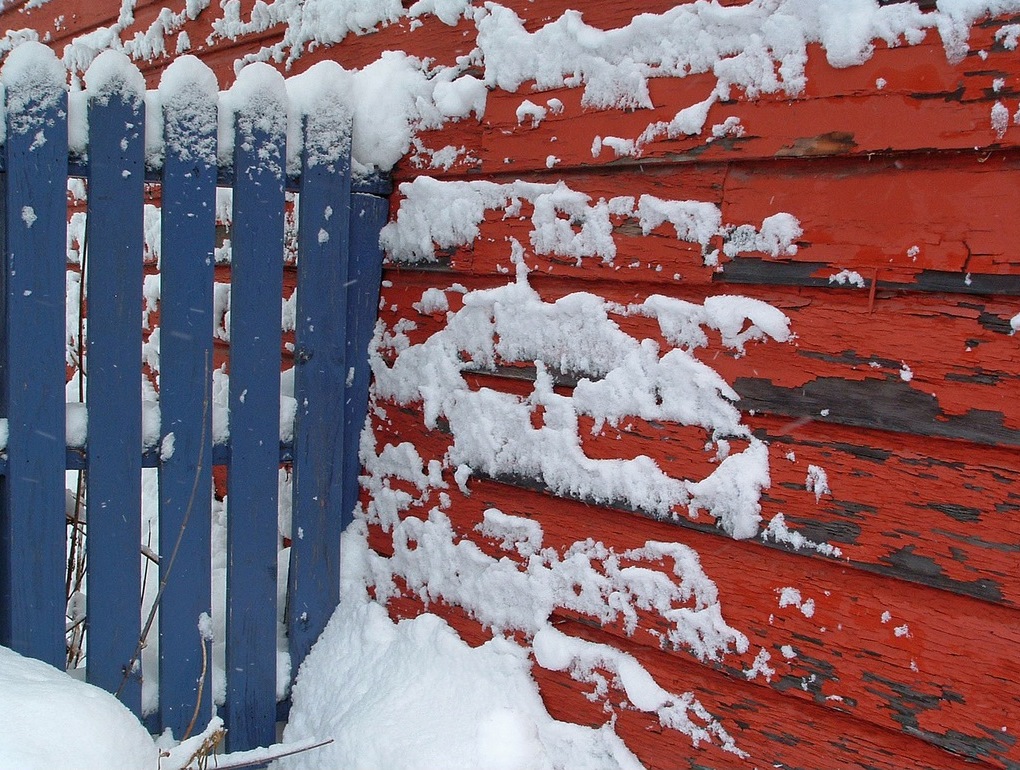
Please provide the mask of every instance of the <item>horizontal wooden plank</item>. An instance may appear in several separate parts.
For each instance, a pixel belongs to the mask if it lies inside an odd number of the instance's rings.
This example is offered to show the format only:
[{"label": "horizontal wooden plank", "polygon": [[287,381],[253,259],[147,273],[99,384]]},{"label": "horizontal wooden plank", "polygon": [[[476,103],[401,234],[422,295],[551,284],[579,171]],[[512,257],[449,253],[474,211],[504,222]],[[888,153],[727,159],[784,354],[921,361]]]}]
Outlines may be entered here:
[{"label": "horizontal wooden plank", "polygon": [[[1016,684],[1020,671],[1010,649],[1017,638],[1017,611],[983,602],[854,570],[836,563],[816,561],[762,550],[758,544],[697,532],[603,508],[595,516],[587,505],[480,479],[469,481],[470,497],[463,496],[451,482],[450,505],[444,507],[459,537],[482,540],[474,530],[488,507],[535,520],[544,528],[543,545],[562,552],[580,537],[589,537],[619,551],[642,546],[647,540],[682,542],[698,551],[702,568],[718,587],[723,616],[730,625],[746,634],[751,643],[748,653],[727,655],[720,663],[703,663],[742,683],[747,698],[756,699],[760,689],[855,717],[999,768],[1017,762],[1015,729],[1004,716],[1020,706]],[[628,636],[618,624],[602,626],[607,642],[661,650],[666,624],[653,613],[642,613],[634,636]],[[768,683],[760,676],[749,683],[745,673],[761,648],[769,652],[776,672]],[[804,598],[815,602],[810,613],[793,606],[779,607],[782,588],[798,588]],[[663,650],[675,661],[693,660],[688,652]],[[488,546],[493,555],[517,558],[492,542]],[[409,513],[423,516],[433,502]],[[386,553],[384,534],[375,544]],[[791,659],[783,655],[783,647],[796,653]],[[592,622],[580,615],[577,622]]]},{"label": "horizontal wooden plank", "polygon": [[[778,210],[796,215],[804,232],[790,261],[808,261],[861,272],[871,278],[874,270],[882,280],[908,282],[922,270],[956,273],[965,279],[969,275],[1020,274],[1020,261],[1011,245],[1020,234],[1020,225],[1010,209],[1011,192],[1020,179],[1020,155],[1003,151],[983,154],[967,153],[853,160],[809,161],[730,166],[723,192],[723,221],[758,221]],[[1020,294],[1020,278],[1015,278],[1012,294]]]},{"label": "horizontal wooden plank", "polygon": [[[500,208],[487,209],[474,242],[437,250],[445,265],[458,272],[500,274],[510,272],[510,238],[521,244],[528,267],[547,275],[580,281],[607,279],[661,283],[723,283],[861,287],[866,295],[872,283],[884,289],[1020,296],[1020,259],[1012,245],[1020,238],[1020,223],[1012,210],[1012,191],[1020,182],[1020,152],[1001,151],[983,154],[961,153],[872,158],[843,158],[655,167],[563,173],[549,172],[530,180],[563,185],[589,198],[588,211],[558,210],[559,219],[573,220],[575,231],[588,219],[594,222],[607,214],[595,211],[599,202],[629,196],[635,205],[608,215],[613,254],[606,245],[591,256],[568,255],[565,241],[536,240],[540,228],[549,228],[548,199],[537,216],[533,204],[538,195],[553,195],[553,188],[522,198],[519,213],[507,217]],[[720,221],[716,234],[699,244],[691,235],[680,236],[667,220],[646,233],[652,218],[640,219],[641,198],[646,195],[664,201],[689,201],[717,208]],[[802,231],[786,253],[764,254],[753,243],[739,241],[745,225],[759,230],[767,219],[782,214],[793,216]],[[395,213],[419,205],[419,199],[395,199]],[[509,185],[516,178],[511,175],[495,179]]]},{"label": "horizontal wooden plank", "polygon": [[[713,160],[861,155],[890,152],[1012,147],[1020,140],[1020,130],[1009,124],[1000,133],[992,125],[991,110],[998,101],[1008,107],[1016,97],[1017,58],[995,36],[999,29],[1017,20],[1007,15],[977,24],[971,33],[969,54],[960,62],[950,62],[939,34],[930,30],[921,44],[891,47],[878,40],[869,59],[852,67],[832,67],[822,46],[808,44],[804,87],[800,92],[766,94],[751,98],[734,88],[728,100],[715,102],[709,109],[702,132],[668,138],[662,129],[654,140],[645,138],[651,126],[670,122],[679,111],[708,99],[717,83],[714,73],[696,73],[683,78],[653,78],[648,82],[653,109],[603,110],[582,106],[582,89],[571,88],[537,91],[527,82],[515,92],[495,91],[490,94],[484,119],[479,125],[466,122],[423,134],[424,158],[445,146],[473,148],[445,173],[499,174],[592,166],[670,163]],[[526,99],[541,106],[556,98],[564,108],[536,123],[517,118],[517,109]],[[401,175],[421,174],[411,162],[401,168]],[[612,146],[628,142],[628,149],[619,155]]]},{"label": "horizontal wooden plank", "polygon": [[[877,298],[872,306],[865,290],[739,286],[727,292],[759,299],[781,309],[790,319],[795,339],[788,343],[750,344],[742,356],[722,348],[717,341],[695,354],[719,372],[740,393],[744,409],[912,434],[968,440],[983,445],[1020,445],[1020,404],[1004,395],[1020,385],[1020,376],[1015,367],[1017,343],[1009,322],[1020,308],[1006,298],[901,293]],[[391,324],[401,317],[413,320],[416,327],[405,332],[412,343],[421,341],[444,325],[444,314],[423,315],[411,307],[428,287],[446,288],[458,282],[467,289],[504,285],[508,278],[403,270],[387,272],[389,286],[384,290],[383,317]],[[546,303],[581,289],[621,304],[639,303],[652,293],[701,303],[707,295],[721,294],[720,287],[592,281],[582,285],[538,274],[529,279]],[[666,345],[653,319],[613,314],[612,319],[628,333]],[[460,292],[446,292],[452,310],[459,309]]]},{"label": "horizontal wooden plank", "polygon": [[[558,631],[595,643],[610,643],[637,659],[663,688],[675,693],[694,692],[702,705],[718,720],[748,757],[741,758],[706,741],[694,746],[686,735],[662,727],[656,717],[627,707],[625,693],[611,685],[608,698],[613,708],[609,715],[598,698],[589,699],[590,686],[580,685],[567,674],[533,665],[531,672],[539,686],[546,708],[555,719],[598,728],[614,717],[614,730],[649,770],[775,767],[806,770],[827,767],[865,767],[884,770],[973,768],[977,765],[906,734],[877,727],[871,723],[766,689],[753,687],[692,661],[606,634],[596,625],[563,616],[553,616]],[[458,607],[439,602],[426,607],[413,596],[391,599],[387,607],[395,618],[415,617],[425,610],[440,614],[473,647],[490,639],[493,635]],[[373,539],[386,553],[385,535],[373,530]]]},{"label": "horizontal wooden plank", "polygon": [[[1013,607],[1020,607],[1020,575],[1015,567],[1020,545],[1020,494],[1016,490],[1020,469],[1015,450],[978,447],[963,442],[905,437],[829,424],[756,415],[745,420],[770,447],[771,488],[762,493],[759,540],[777,549],[836,561],[867,571]],[[582,450],[593,460],[617,460],[648,456],[667,474],[695,480],[706,477],[715,467],[704,430],[629,418],[618,427],[605,426],[594,435],[590,419],[578,420]],[[376,426],[377,440],[397,444],[403,436],[414,435],[417,448],[428,459],[442,459],[452,439],[445,432],[423,432],[418,410],[384,405],[388,420]],[[493,376],[467,377],[469,383],[527,396],[532,385],[526,380],[498,380]],[[679,509],[676,525],[716,532],[715,520],[703,511],[694,516]],[[807,485],[813,467],[825,472],[829,491],[816,495]],[[534,479],[501,479],[523,488],[542,491],[546,488]],[[743,442],[733,441],[731,452],[743,450]],[[782,537],[767,528],[774,519]],[[785,535],[780,523],[796,535]],[[626,510],[623,500],[614,504]],[[811,542],[797,543],[797,536]]]}]

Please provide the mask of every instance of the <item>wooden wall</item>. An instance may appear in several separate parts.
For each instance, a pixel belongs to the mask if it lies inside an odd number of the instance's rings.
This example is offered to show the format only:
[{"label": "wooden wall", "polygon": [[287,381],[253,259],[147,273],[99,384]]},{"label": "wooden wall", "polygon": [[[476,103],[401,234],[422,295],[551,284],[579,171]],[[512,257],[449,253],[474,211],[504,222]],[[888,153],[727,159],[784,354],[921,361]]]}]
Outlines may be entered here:
[{"label": "wooden wall", "polygon": [[[794,342],[750,346],[742,357],[712,347],[699,352],[738,391],[745,422],[771,446],[771,487],[762,495],[763,520],[783,512],[791,529],[841,549],[838,558],[762,540],[732,541],[705,517],[665,522],[630,511],[553,496],[539,484],[512,478],[474,478],[467,497],[451,482],[449,514],[458,532],[469,538],[488,507],[540,521],[549,547],[590,537],[620,551],[654,540],[685,542],[699,552],[704,571],[716,582],[727,622],[750,638],[750,651],[713,663],[661,646],[651,615],[632,634],[565,610],[553,617],[558,629],[577,637],[611,644],[635,656],[667,690],[694,693],[748,754],[745,760],[661,727],[654,715],[617,707],[616,730],[647,767],[932,768],[1020,766],[1020,355],[1010,320],[1020,312],[1020,128],[1011,121],[1001,136],[991,127],[990,110],[1001,99],[1013,114],[1020,98],[1020,55],[996,40],[996,31],[1020,18],[994,18],[973,27],[967,57],[952,65],[934,32],[920,45],[890,48],[881,43],[864,65],[835,70],[816,46],[809,51],[806,91],[797,96],[735,97],[712,108],[707,125],[737,116],[746,133],[706,142],[704,135],[655,141],[637,158],[591,153],[596,136],[630,137],[705,96],[715,82],[705,77],[652,80],[653,112],[582,109],[578,88],[542,92],[565,106],[535,127],[517,122],[516,109],[532,91],[490,91],[485,116],[421,134],[424,147],[467,146],[471,158],[429,174],[445,180],[561,181],[593,198],[643,194],[714,202],[727,222],[757,222],[777,212],[792,212],[803,228],[795,256],[750,254],[723,260],[722,271],[704,265],[698,247],[679,241],[666,225],[645,236],[630,218],[613,219],[618,253],[613,263],[564,261],[526,251],[533,286],[546,302],[581,289],[624,304],[658,293],[699,303],[712,294],[735,293],[765,300],[790,316]],[[390,265],[384,274],[383,319],[412,318],[416,342],[442,327],[444,317],[412,309],[426,289],[460,284],[469,289],[506,285],[507,237],[528,243],[529,222],[492,215],[472,245],[448,249],[428,268]],[[405,21],[302,56],[292,72],[327,57],[356,68],[394,47],[450,63],[473,47],[471,23],[448,26],[429,16],[417,30]],[[590,457],[650,456],[666,469],[704,465],[703,433],[634,419],[584,437]],[[53,1],[29,13],[8,2],[6,24],[53,30],[56,50],[81,30],[112,23],[117,4]],[[638,12],[664,12],[673,2],[506,1],[533,29],[576,6],[594,27],[620,26]],[[387,418],[375,420],[378,445],[412,440],[425,462],[444,457],[451,437],[423,426],[418,408],[384,403]],[[568,721],[600,726],[607,715],[569,675],[534,667],[550,714]],[[276,28],[259,37],[195,47],[228,84],[236,57],[280,38]],[[529,392],[528,372],[478,373],[473,384],[516,393]],[[455,607],[433,606],[474,643],[488,632]],[[816,603],[811,617],[775,599],[782,586],[797,586]],[[744,674],[760,647],[771,652],[775,676],[749,681]],[[809,465],[825,468],[831,493],[815,498],[804,482]],[[163,4],[138,0],[133,29],[146,29]],[[395,547],[388,533],[374,527],[370,543],[384,556]],[[864,287],[833,284],[828,278],[846,269],[861,275]],[[210,28],[207,12],[188,25],[193,41],[202,41]],[[391,604],[397,617],[422,612],[422,604],[404,598]],[[424,173],[408,158],[395,171],[397,183]],[[556,386],[568,394],[574,383],[563,377]],[[150,64],[153,80],[165,61]]]}]

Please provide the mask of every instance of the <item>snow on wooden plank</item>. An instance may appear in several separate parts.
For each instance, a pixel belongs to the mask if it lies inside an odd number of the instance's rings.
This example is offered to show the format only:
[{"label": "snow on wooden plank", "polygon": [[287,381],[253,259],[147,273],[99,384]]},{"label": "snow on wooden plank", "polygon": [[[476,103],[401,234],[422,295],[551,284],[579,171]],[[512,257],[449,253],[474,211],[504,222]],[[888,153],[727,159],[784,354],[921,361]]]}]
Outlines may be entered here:
[{"label": "snow on wooden plank", "polygon": [[[824,286],[870,289],[871,282],[884,289],[911,288],[923,291],[1020,295],[1020,262],[1009,245],[1020,238],[1020,228],[1011,212],[1011,191],[1020,180],[1020,163],[1009,153],[917,157],[691,165],[618,170],[611,174],[584,172],[539,177],[532,188],[510,177],[499,180],[508,202],[485,199],[475,236],[448,237],[429,254],[413,255],[391,249],[396,260],[407,261],[423,256],[462,272],[504,274],[510,272],[510,238],[521,244],[527,265],[545,274],[577,281],[605,279],[662,283],[703,283]],[[484,197],[467,182],[432,182],[428,192],[440,200],[469,202]],[[428,211],[422,182],[415,187],[402,186],[404,198],[395,202],[396,231],[409,229],[400,223],[400,215]],[[757,234],[768,222],[784,218],[797,226],[785,240],[764,243],[743,237],[748,229]],[[652,207],[687,205],[691,231],[683,232],[670,220],[655,216]],[[445,204],[433,204],[438,221]],[[510,216],[502,210],[513,201],[515,208]],[[443,226],[438,224],[431,235],[438,238]]]},{"label": "snow on wooden plank", "polygon": [[87,662],[87,680],[117,695],[138,715],[141,711],[139,588],[141,575],[138,551],[142,529],[137,507],[141,494],[142,403],[141,394],[141,331],[138,312],[143,305],[143,260],[144,114],[140,78],[121,53],[106,52],[91,65],[87,78],[90,106],[87,284],[88,300],[87,400],[89,415],[86,491],[88,503],[89,585],[87,600],[89,647]]},{"label": "snow on wooden plank", "polygon": [[[726,292],[769,302],[787,314],[796,339],[786,344],[748,344],[741,356],[712,345],[694,354],[718,370],[742,397],[741,408],[763,410],[795,418],[812,419],[913,434],[959,438],[980,444],[1016,445],[1020,438],[1020,408],[1003,394],[1018,378],[1013,369],[1016,341],[1009,322],[1016,308],[1005,299],[990,297],[901,295],[879,298],[870,310],[867,293],[859,290],[739,286]],[[443,315],[423,314],[411,307],[429,287],[445,289],[458,282],[473,287],[506,285],[508,279],[484,277],[474,281],[464,274],[401,270],[399,282],[386,290],[397,310],[382,312],[391,323],[401,317],[413,319],[417,328],[406,332],[411,340],[421,341],[443,324]],[[548,303],[582,289],[620,304],[638,303],[654,293],[700,303],[707,295],[701,287],[593,283],[582,286],[537,275],[529,280]],[[653,320],[614,313],[613,319],[625,330],[665,343]],[[452,307],[459,308],[459,291],[446,292]],[[708,296],[724,293],[713,289]]]},{"label": "snow on wooden plank", "polygon": [[345,432],[343,392],[348,371],[346,326],[350,254],[351,186],[349,113],[325,113],[340,121],[341,144],[333,148],[338,157],[328,164],[306,149],[301,176],[294,361],[294,396],[298,404],[295,418],[292,529],[289,574],[289,646],[293,671],[298,669],[339,602],[340,577],[339,548],[343,517],[343,460],[353,442]]},{"label": "snow on wooden plank", "polygon": [[[834,425],[758,415],[744,417],[759,438],[769,442],[772,486],[762,494],[759,540],[772,547],[854,566],[858,568],[1005,605],[1020,606],[1020,580],[1014,567],[1020,533],[1014,517],[1020,501],[1013,484],[1020,472],[1013,450],[995,450],[952,441],[925,440]],[[579,435],[585,455],[597,460],[628,460],[642,455],[655,461],[665,472],[696,480],[705,477],[718,466],[713,453],[704,451],[709,437],[702,429],[625,418],[617,428],[606,426],[593,435],[591,419],[579,418]],[[419,432],[416,443],[426,460],[443,458],[451,439],[443,431],[420,434],[421,426],[414,427],[414,412],[385,405],[393,423],[376,426],[380,442],[400,443],[401,433]],[[532,382],[484,376],[468,376],[471,387],[487,387],[525,397],[531,392]],[[715,520],[703,511],[691,516],[683,507],[675,510],[678,525],[716,532]],[[503,477],[502,481],[533,489],[543,488],[533,480]],[[731,452],[742,451],[744,443],[731,439]]]},{"label": "snow on wooden plank", "polygon": [[[0,337],[4,341],[0,368],[0,404],[8,421],[7,470],[0,498],[0,594],[6,599],[0,606],[0,643],[62,669],[66,662],[64,631],[66,530],[60,523],[64,515],[65,398],[64,391],[64,307],[65,230],[44,223],[62,221],[66,213],[65,163],[67,98],[63,90],[63,71],[54,57],[41,47],[28,46],[7,58],[3,71],[6,93],[7,120],[3,159],[7,171],[0,178],[4,222],[2,248],[3,289],[0,293]],[[40,101],[33,103],[24,95],[35,94]]]},{"label": "snow on wooden plank", "polygon": [[194,568],[211,560],[212,443],[213,300],[216,176],[216,92],[211,73],[183,62],[170,69],[163,92],[166,148],[161,187],[160,338],[160,395],[161,415],[159,540],[161,547],[160,576],[166,583],[160,606],[160,709],[162,726],[183,737],[195,712],[205,715],[212,706],[212,685],[202,653],[209,633],[202,630],[202,615],[211,616],[211,578],[209,570]]},{"label": "snow on wooden plank", "polygon": [[[761,689],[921,739],[931,745],[995,767],[1008,767],[1017,757],[1016,741],[1003,714],[1017,707],[1015,685],[1020,672],[1008,650],[1016,636],[1016,611],[987,603],[850,569],[833,562],[816,562],[792,555],[761,551],[761,545],[685,529],[680,537],[674,526],[601,507],[595,517],[588,505],[481,479],[469,480],[470,497],[450,485],[451,505],[443,507],[459,535],[481,541],[473,532],[488,507],[540,523],[545,548],[565,549],[577,539],[576,521],[586,520],[586,535],[618,551],[642,546],[646,541],[683,542],[698,551],[702,568],[718,585],[721,610],[727,622],[747,635],[751,643],[747,652],[700,664],[726,675],[738,691],[753,703]],[[677,665],[697,660],[684,650],[670,650],[663,636],[668,630],[657,613],[640,611],[636,632],[628,634],[619,622],[600,625],[584,615],[561,610],[562,617],[577,619],[603,642],[634,649],[643,660],[661,648]],[[385,556],[393,547],[388,535],[374,531],[372,542]],[[771,672],[752,673],[763,649]],[[492,542],[492,553],[518,559]],[[413,505],[408,515],[426,516]]]},{"label": "snow on wooden plank", "polygon": [[[699,663],[617,637],[611,643],[635,657],[664,687],[675,692],[694,691],[706,709],[723,723],[747,756],[740,758],[707,741],[694,746],[687,736],[663,728],[655,717],[627,707],[625,693],[616,682],[610,685],[615,730],[649,770],[756,767],[780,764],[791,768],[842,767],[862,766],[887,770],[910,768],[972,769],[976,764],[908,735],[882,728],[844,713],[788,697],[777,691],[748,687],[746,683],[705,667]],[[609,718],[601,697],[595,697],[594,684],[580,685],[565,672],[553,671],[535,664],[530,672],[539,684],[545,706],[554,718],[598,728]],[[493,637],[491,632],[454,605],[425,605],[416,597],[406,595],[389,600],[388,607],[397,618],[413,618],[424,611],[439,612],[469,644],[479,645]],[[607,640],[597,625],[564,616],[555,618],[558,627],[566,634],[597,643]],[[387,546],[380,532],[373,530],[373,540],[384,552]]]},{"label": "snow on wooden plank", "polygon": [[[1000,103],[1005,110],[1015,99],[1016,58],[998,31],[1016,21],[1008,16],[977,26],[971,34],[969,54],[960,62],[950,62],[940,37],[929,30],[923,43],[890,48],[879,41],[869,59],[852,67],[832,67],[820,45],[807,45],[806,84],[800,92],[764,94],[751,99],[738,89],[708,108],[703,132],[671,136],[649,134],[649,127],[670,122],[678,112],[709,99],[718,79],[711,73],[695,73],[683,78],[655,78],[648,80],[653,109],[603,110],[582,106],[583,92],[578,88],[535,89],[527,82],[515,92],[496,90],[489,95],[485,117],[481,122],[467,121],[420,135],[424,147],[401,172],[413,176],[415,157],[427,162],[432,153],[447,145],[471,147],[471,153],[450,166],[431,169],[430,174],[513,173],[554,167],[561,170],[580,167],[782,157],[867,156],[876,153],[1014,147],[1020,135],[1007,111],[1005,123],[993,121],[993,108]],[[525,99],[543,109],[541,120],[524,119],[518,114]]]},{"label": "snow on wooden plank", "polygon": [[266,610],[277,605],[279,419],[280,315],[284,221],[285,113],[282,78],[262,65],[246,69],[247,75],[236,83],[236,103],[232,246],[232,296],[230,322],[230,367],[229,414],[231,445],[231,469],[228,475],[227,546],[226,722],[229,750],[242,750],[275,742],[275,714],[264,706],[276,697],[276,614]]}]

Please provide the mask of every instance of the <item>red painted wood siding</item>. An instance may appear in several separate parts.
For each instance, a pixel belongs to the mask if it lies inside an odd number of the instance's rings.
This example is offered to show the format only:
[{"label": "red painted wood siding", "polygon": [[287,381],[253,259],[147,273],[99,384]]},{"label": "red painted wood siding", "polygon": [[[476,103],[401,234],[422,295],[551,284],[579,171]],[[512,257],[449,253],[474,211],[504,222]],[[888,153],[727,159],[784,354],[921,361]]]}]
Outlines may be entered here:
[{"label": "red painted wood siding", "polygon": [[[532,91],[490,91],[485,115],[420,135],[424,147],[469,146],[471,157],[433,175],[445,179],[562,181],[593,198],[644,194],[715,202],[727,223],[759,222],[778,211],[794,214],[804,229],[794,256],[745,255],[725,261],[722,273],[702,264],[700,247],[677,240],[667,225],[644,236],[632,217],[613,218],[618,254],[612,263],[586,259],[583,265],[527,252],[533,286],[546,302],[581,289],[624,304],[658,293],[696,302],[725,291],[762,299],[786,312],[797,338],[790,344],[750,345],[742,357],[713,347],[699,352],[741,395],[746,424],[771,445],[772,484],[761,499],[765,522],[782,510],[792,529],[840,548],[841,559],[759,540],[733,541],[704,518],[667,523],[627,511],[553,496],[538,485],[511,479],[475,479],[467,497],[451,481],[449,514],[459,535],[477,540],[495,556],[507,555],[473,531],[488,507],[539,520],[552,547],[591,537],[619,551],[656,540],[685,542],[699,552],[704,570],[717,583],[728,623],[749,635],[750,652],[703,664],[684,650],[663,649],[650,613],[633,633],[561,610],[557,628],[583,639],[613,644],[635,656],[667,690],[692,691],[749,755],[745,760],[661,727],[653,716],[620,706],[615,729],[648,767],[946,768],[1020,766],[1020,451],[1020,339],[1011,334],[1010,319],[1020,312],[1019,125],[996,135],[989,114],[998,99],[1015,111],[1020,90],[1020,56],[996,40],[996,30],[1019,19],[997,17],[975,25],[965,59],[951,64],[934,32],[920,45],[890,48],[881,43],[864,65],[835,70],[816,46],[809,51],[806,90],[797,96],[742,97],[712,108],[707,125],[737,116],[747,132],[706,143],[704,135],[656,140],[639,159],[592,153],[595,137],[631,137],[704,97],[715,84],[711,76],[651,80],[654,111],[584,110],[578,88],[541,93],[562,100],[565,109],[537,125],[517,124],[516,109]],[[469,289],[503,286],[508,236],[528,244],[527,203],[523,220],[487,217],[474,244],[446,250],[430,269],[391,265],[384,274],[383,320],[414,319],[413,343],[440,329],[445,319],[413,309],[425,289],[461,284]],[[406,21],[305,54],[292,66],[295,73],[326,57],[359,68],[390,48],[451,62],[474,46],[468,21],[449,27],[428,16],[416,30]],[[706,472],[704,431],[631,419],[595,433],[582,423],[585,450],[592,458],[650,456],[663,466]],[[2,17],[9,26],[50,30],[57,51],[81,31],[113,23],[118,4],[54,0],[31,13],[10,2]],[[621,26],[638,12],[665,12],[673,2],[507,1],[532,30],[575,7],[597,28]],[[423,426],[418,408],[385,404],[386,419],[375,419],[378,446],[412,440],[425,462],[445,456],[451,436]],[[568,721],[601,726],[607,715],[571,677],[534,667],[550,713]],[[279,27],[252,38],[208,44],[211,10],[185,26],[198,52],[229,85],[235,59],[281,38]],[[473,384],[525,395],[534,371],[477,374]],[[458,608],[433,604],[471,642],[489,634]],[[798,586],[817,606],[811,618],[775,599],[782,586]],[[772,652],[772,681],[743,676],[759,647]],[[824,467],[832,492],[818,498],[804,487],[809,465]],[[130,33],[147,28],[165,3],[139,0]],[[869,284],[863,289],[832,285],[827,278],[841,270],[856,270]],[[395,548],[389,533],[373,527],[370,543],[383,556]],[[620,316],[621,327],[655,337],[651,321]],[[396,617],[420,613],[422,604],[404,598],[391,603]],[[399,182],[423,173],[409,157],[395,171]],[[165,60],[146,65],[153,85]],[[556,386],[566,394],[575,384],[563,377]],[[788,644],[798,653],[788,661],[779,651]]]}]

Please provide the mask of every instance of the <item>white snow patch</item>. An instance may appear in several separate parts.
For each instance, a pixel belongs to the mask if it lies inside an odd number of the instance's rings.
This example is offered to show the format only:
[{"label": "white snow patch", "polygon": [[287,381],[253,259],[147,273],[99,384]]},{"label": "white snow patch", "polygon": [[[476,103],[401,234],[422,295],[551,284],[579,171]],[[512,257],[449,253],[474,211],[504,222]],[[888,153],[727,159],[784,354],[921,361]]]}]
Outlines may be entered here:
[{"label": "white snow patch", "polygon": [[1009,125],[1010,115],[1009,111],[1005,104],[1001,101],[997,101],[991,109],[990,118],[991,126],[999,139],[1003,138]]},{"label": "white snow patch", "polygon": [[842,286],[847,285],[854,286],[858,288],[865,288],[866,284],[865,280],[858,272],[845,269],[828,277],[829,283],[834,283]]},{"label": "white snow patch", "polygon": [[760,229],[748,224],[736,225],[724,224],[719,206],[710,202],[665,200],[643,194],[637,202],[625,196],[593,201],[591,197],[560,182],[553,184],[518,181],[502,184],[485,181],[442,181],[422,176],[400,185],[401,198],[396,218],[383,228],[380,240],[390,259],[399,262],[436,261],[436,250],[468,245],[477,239],[487,211],[501,210],[505,220],[527,215],[523,206],[530,203],[531,243],[536,254],[573,257],[579,265],[585,257],[599,257],[605,262],[612,262],[616,255],[612,218],[637,217],[645,235],[668,222],[679,240],[700,244],[706,264],[715,264],[719,256],[710,248],[713,238],[723,237],[725,253],[731,257],[750,250],[777,256],[796,252],[795,240],[802,232],[797,219],[786,213],[778,213],[763,220]]},{"label": "white snow patch", "polygon": [[455,768],[492,768],[500,770],[571,768],[636,770],[642,766],[608,725],[597,729],[553,720],[546,711],[531,672],[527,650],[508,639],[497,637],[475,648],[469,647],[443,619],[429,613],[394,624],[380,605],[347,595],[304,664],[293,691],[293,706],[283,738],[288,743],[307,738],[332,739],[334,743],[313,752],[280,760],[273,766],[282,770],[329,767],[357,767],[366,770]]},{"label": "white snow patch", "polygon": [[775,590],[779,595],[778,603],[781,608],[793,606],[800,610],[803,615],[809,618],[814,615],[815,607],[815,603],[813,599],[803,599],[800,592],[797,588],[787,586]]},{"label": "white snow patch", "polygon": [[809,465],[807,471],[805,486],[806,490],[815,494],[817,503],[823,495],[831,495],[831,490],[828,483],[827,475],[824,469],[816,465]]},{"label": "white snow patch", "polygon": [[796,550],[806,549],[815,551],[823,555],[837,558],[842,555],[841,549],[828,543],[817,543],[807,538],[799,532],[789,529],[784,514],[780,512],[775,515],[761,532],[762,539],[789,545]]},{"label": "white snow patch", "polygon": [[4,770],[51,770],[58,767],[72,767],[84,770],[105,770],[114,767],[130,770],[153,770],[159,763],[158,750],[145,729],[129,711],[109,693],[73,678],[61,671],[40,661],[24,657],[5,647],[0,647],[0,712],[5,716],[0,722],[0,767]]}]

